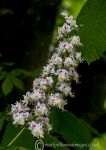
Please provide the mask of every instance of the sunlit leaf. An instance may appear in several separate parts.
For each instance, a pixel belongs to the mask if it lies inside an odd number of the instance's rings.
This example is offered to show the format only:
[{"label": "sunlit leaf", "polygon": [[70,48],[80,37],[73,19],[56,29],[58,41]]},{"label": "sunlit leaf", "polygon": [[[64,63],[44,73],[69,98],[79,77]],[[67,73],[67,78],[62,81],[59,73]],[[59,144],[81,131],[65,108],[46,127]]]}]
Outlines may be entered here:
[{"label": "sunlit leaf", "polygon": [[91,144],[90,143],[90,147],[89,150],[106,150],[106,134],[103,134],[102,136],[98,138],[94,138]]}]

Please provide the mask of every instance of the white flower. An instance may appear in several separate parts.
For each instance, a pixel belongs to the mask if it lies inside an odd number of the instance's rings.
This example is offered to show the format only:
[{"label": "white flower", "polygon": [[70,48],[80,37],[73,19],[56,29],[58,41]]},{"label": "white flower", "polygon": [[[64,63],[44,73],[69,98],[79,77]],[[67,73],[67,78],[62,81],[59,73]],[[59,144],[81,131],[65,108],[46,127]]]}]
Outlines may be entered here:
[{"label": "white flower", "polygon": [[49,96],[48,103],[50,105],[55,106],[59,108],[64,109],[64,105],[66,104],[65,100],[62,99],[62,96],[58,93],[54,93],[56,94],[52,94]]},{"label": "white flower", "polygon": [[44,100],[45,98],[45,93],[43,89],[41,89],[37,88],[39,89],[34,89],[33,94],[32,92],[31,98],[34,100]]},{"label": "white flower", "polygon": [[75,58],[76,56],[76,62],[77,60],[80,64],[82,62],[81,53],[79,52],[77,52]]},{"label": "white flower", "polygon": [[72,16],[68,16],[68,14],[67,13],[63,13],[64,17],[65,17],[66,23],[65,22],[63,26],[58,28],[58,34],[57,38],[59,39],[64,37],[64,35],[66,35],[72,31],[73,30],[77,29],[78,27],[77,23],[76,25],[76,21],[75,19],[74,21]]},{"label": "white flower", "polygon": [[28,104],[30,100],[32,100],[31,96],[32,94],[32,93],[28,91],[27,93],[26,91],[26,95],[23,95],[24,99],[22,102]]},{"label": "white flower", "polygon": [[69,74],[73,79],[73,80],[77,82],[75,83],[79,83],[79,75],[75,69],[75,68],[70,67],[69,70]]},{"label": "white flower", "polygon": [[39,83],[41,80],[41,78],[36,78],[33,82],[33,88],[38,88],[39,84]]},{"label": "white flower", "polygon": [[46,116],[48,112],[48,110],[45,104],[44,103],[40,103],[38,102],[35,109],[35,116],[41,116],[45,114]]},{"label": "white flower", "polygon": [[66,57],[66,58],[63,63],[64,63],[65,67],[76,66],[77,66],[75,59],[72,57],[71,58],[71,54],[70,57]]},{"label": "white flower", "polygon": [[66,22],[62,27],[58,27],[58,34],[57,38],[60,39],[58,38],[63,38],[64,34],[66,35],[66,34],[71,32],[73,30],[70,28],[70,24],[69,26]]},{"label": "white flower", "polygon": [[47,85],[51,86],[53,83],[54,82],[51,76],[50,77],[46,77],[46,80],[45,78]]},{"label": "white flower", "polygon": [[12,105],[11,110],[11,114],[18,111],[18,112],[22,112],[23,111],[24,112],[28,110],[29,110],[29,108],[26,103],[18,102],[16,102],[14,106],[12,103],[11,107]]},{"label": "white flower", "polygon": [[59,48],[58,46],[57,50],[59,54],[63,53],[67,51],[71,53],[73,49],[73,45],[70,43],[66,41],[63,41],[59,43]]},{"label": "white flower", "polygon": [[39,123],[44,125],[49,124],[49,118],[47,117],[37,116],[36,119],[36,123]]},{"label": "white flower", "polygon": [[39,84],[40,84],[40,88],[45,89],[47,89],[47,83],[46,79],[42,78]]},{"label": "white flower", "polygon": [[57,88],[67,96],[69,95],[72,96],[71,88],[69,84],[64,82],[63,82],[59,84],[57,84]]},{"label": "white flower", "polygon": [[81,45],[80,41],[80,37],[78,36],[73,36],[71,40],[72,45],[79,46]]},{"label": "white flower", "polygon": [[49,118],[47,117],[40,117],[42,116],[36,118],[36,124],[37,122],[44,125],[45,126],[46,126],[48,133],[51,129],[52,131],[52,127],[49,123]]},{"label": "white flower", "polygon": [[64,11],[60,14],[64,17],[67,17],[68,15],[68,14],[67,10]]},{"label": "white flower", "polygon": [[43,89],[37,88],[39,89],[35,89],[34,87],[33,92],[27,92],[25,96],[24,94],[24,98],[23,103],[28,103],[26,104],[31,103],[33,103],[38,101],[39,100],[44,100],[45,98],[45,91],[44,93]]},{"label": "white flower", "polygon": [[53,130],[52,129],[52,125],[51,124],[47,124],[47,129],[49,134],[49,131]]},{"label": "white flower", "polygon": [[26,120],[28,120],[29,116],[29,112],[20,112],[22,113],[16,112],[18,113],[13,113],[13,124],[22,125],[24,125]]},{"label": "white flower", "polygon": [[74,80],[77,82],[75,83],[79,83],[79,75],[75,69],[73,70],[73,74]]},{"label": "white flower", "polygon": [[42,125],[38,123],[37,123],[34,121],[33,121],[29,123],[29,131],[30,129],[32,133],[35,137],[39,138],[43,138],[44,136],[44,130]]},{"label": "white flower", "polygon": [[70,49],[70,43],[66,42],[60,42],[59,44],[59,48],[63,50],[65,49],[68,50]]},{"label": "white flower", "polygon": [[58,27],[58,34],[57,39],[62,38],[63,38],[62,28],[60,27]]},{"label": "white flower", "polygon": [[61,81],[67,81],[69,78],[69,72],[65,69],[59,69],[58,71],[57,69],[58,80]]},{"label": "white flower", "polygon": [[61,66],[62,64],[62,58],[60,57],[59,56],[57,53],[54,53],[51,58],[50,60],[49,58],[49,63],[53,65],[56,65]]},{"label": "white flower", "polygon": [[50,86],[51,87],[54,81],[53,80],[51,76],[50,77],[42,78],[39,84],[40,84],[40,88],[47,89],[47,86]]},{"label": "white flower", "polygon": [[39,98],[40,100],[42,95],[40,92],[40,89],[34,89],[33,92],[27,92],[25,96],[24,94],[24,98],[23,103],[27,103],[27,104],[36,102]]},{"label": "white flower", "polygon": [[65,18],[66,20],[67,25],[68,24],[72,24],[73,18],[73,16],[66,16]]},{"label": "white flower", "polygon": [[64,34],[68,33],[72,31],[70,27],[66,22],[61,28],[61,32]]},{"label": "white flower", "polygon": [[43,67],[42,75],[43,77],[50,74],[55,74],[55,67],[52,65],[48,64],[48,65]]}]

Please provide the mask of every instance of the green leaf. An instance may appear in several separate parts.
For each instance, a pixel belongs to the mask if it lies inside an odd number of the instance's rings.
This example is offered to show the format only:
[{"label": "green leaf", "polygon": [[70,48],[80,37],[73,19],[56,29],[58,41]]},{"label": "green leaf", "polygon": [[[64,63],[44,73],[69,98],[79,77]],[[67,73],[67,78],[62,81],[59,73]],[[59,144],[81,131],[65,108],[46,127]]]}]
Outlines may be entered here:
[{"label": "green leaf", "polygon": [[[35,146],[35,139],[32,135],[30,131],[26,129],[25,131],[24,129],[24,131],[17,139],[12,145],[12,147],[21,147],[26,150],[33,150]],[[1,142],[2,146],[7,146],[17,135],[20,131],[22,129],[18,128],[15,128],[10,121],[7,125],[6,129]]]},{"label": "green leaf", "polygon": [[[15,128],[10,121],[7,125],[5,132],[3,136],[3,138],[1,143],[2,145],[1,144],[2,149],[4,146],[4,149],[8,150],[12,149],[10,150],[15,150],[15,149],[16,147],[17,149],[16,150],[33,150],[35,148],[35,144],[36,140],[32,135],[30,131],[26,129],[17,139],[11,146],[12,147],[10,147],[6,149],[6,147],[17,135],[21,130],[20,128]],[[51,147],[53,149],[57,148],[57,150],[69,150],[68,148],[64,147],[59,147],[61,146],[55,147],[57,145],[59,145],[63,143],[61,142],[51,135],[46,134],[44,139],[43,140],[44,145],[47,147],[47,145],[51,144],[55,144],[56,145]],[[18,149],[17,147],[19,147]]]},{"label": "green leaf", "polygon": [[12,66],[16,64],[13,62],[3,62],[2,65],[7,66]]},{"label": "green leaf", "polygon": [[0,131],[2,128],[4,123],[5,117],[1,116],[3,115],[3,112],[0,112]]},{"label": "green leaf", "polygon": [[77,16],[80,10],[84,4],[87,0],[70,0],[72,1],[68,0],[62,0],[62,7],[63,9],[69,11],[67,12],[75,17]]},{"label": "green leaf", "polygon": [[81,10],[78,16],[77,20],[78,24],[82,24],[84,26],[80,28],[79,34],[81,38],[81,41],[84,46],[81,49],[82,55],[87,62],[90,63],[100,58],[106,50],[106,0],[88,0],[84,6]]},{"label": "green leaf", "polygon": [[2,84],[2,90],[5,95],[6,96],[11,93],[11,92],[13,88],[13,84],[11,79],[9,75],[8,73]]},{"label": "green leaf", "polygon": [[11,73],[11,79],[14,85],[15,86],[20,89],[23,89],[24,88],[24,84],[23,84],[22,80],[21,80],[15,76],[14,77]]},{"label": "green leaf", "polygon": [[0,150],[29,150],[29,149],[17,146],[7,147],[0,146]]},{"label": "green leaf", "polygon": [[20,69],[20,71],[23,75],[28,76],[34,77],[33,76],[35,75],[30,71],[22,69]]},{"label": "green leaf", "polygon": [[2,112],[0,112],[0,130],[1,130],[5,121],[7,117],[7,115],[8,107]]},{"label": "green leaf", "polygon": [[66,111],[62,112],[59,110],[54,110],[51,114],[50,118],[51,122],[53,125],[53,130],[57,133],[61,135],[65,141],[69,144],[73,144],[74,148],[78,150],[80,150],[82,147],[82,150],[86,150],[89,148],[87,147],[83,147],[83,144],[87,144],[91,142],[92,138],[90,133],[87,127],[81,122],[72,114]]},{"label": "green leaf", "polygon": [[91,144],[90,143],[90,147],[89,150],[106,150],[106,133],[102,135],[100,135],[102,136],[98,138],[94,138]]},{"label": "green leaf", "polygon": [[84,126],[86,126],[91,134],[91,135],[95,136],[93,135],[99,136],[99,132],[89,124],[86,122],[80,119],[79,119],[82,124],[83,122]]},{"label": "green leaf", "polygon": [[32,76],[33,78],[34,74],[30,71],[29,71],[22,69],[15,69],[11,71],[12,74],[16,76],[20,76],[22,74],[26,76]]},{"label": "green leaf", "polygon": [[0,80],[4,79],[7,74],[7,72],[3,71],[0,73]]}]

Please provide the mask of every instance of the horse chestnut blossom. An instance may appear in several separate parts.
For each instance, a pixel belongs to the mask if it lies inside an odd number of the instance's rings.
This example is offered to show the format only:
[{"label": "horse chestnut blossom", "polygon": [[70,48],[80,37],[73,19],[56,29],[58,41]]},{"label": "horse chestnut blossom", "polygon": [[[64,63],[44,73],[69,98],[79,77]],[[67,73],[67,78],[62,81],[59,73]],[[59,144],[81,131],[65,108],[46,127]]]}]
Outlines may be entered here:
[{"label": "horse chestnut blossom", "polygon": [[41,73],[40,76],[33,81],[33,86],[32,91],[28,91],[23,97],[23,101],[17,102],[13,105],[12,103],[10,114],[12,118],[13,122],[14,125],[19,126],[23,126],[29,129],[33,135],[34,136],[38,138],[43,138],[46,132],[48,132],[53,129],[51,124],[50,126],[49,120],[49,116],[52,108],[55,107],[64,110],[64,106],[67,104],[67,100],[64,98],[68,96],[74,97],[73,96],[71,84],[73,80],[74,81],[78,82],[79,76],[76,70],[77,66],[82,62],[81,53],[76,51],[76,47],[81,46],[80,39],[80,37],[76,35],[72,36],[69,34],[73,31],[77,31],[78,30],[78,26],[72,16],[68,16],[68,14],[67,13],[63,13],[64,19],[65,17],[65,22],[62,27],[58,27],[58,36],[57,34],[58,45],[54,48],[54,52],[51,57],[43,68]]}]

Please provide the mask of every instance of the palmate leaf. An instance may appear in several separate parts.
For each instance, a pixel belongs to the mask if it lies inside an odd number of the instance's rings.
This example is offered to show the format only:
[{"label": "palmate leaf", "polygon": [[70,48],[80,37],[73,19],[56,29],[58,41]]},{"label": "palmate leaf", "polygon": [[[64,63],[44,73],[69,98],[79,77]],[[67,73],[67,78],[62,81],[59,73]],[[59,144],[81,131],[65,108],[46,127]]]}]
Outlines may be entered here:
[{"label": "palmate leaf", "polygon": [[77,20],[78,24],[82,24],[84,26],[80,28],[79,34],[81,38],[81,41],[84,46],[81,49],[82,54],[85,60],[89,63],[96,60],[100,58],[106,50],[106,0],[88,0],[84,6],[81,10],[78,16]]},{"label": "palmate leaf", "polygon": [[21,76],[19,75],[29,76],[33,77],[34,75],[32,72],[24,69],[15,69],[10,72],[15,76]]},{"label": "palmate leaf", "polygon": [[88,128],[89,131],[92,136],[99,136],[100,134],[96,129],[91,126],[89,125],[91,124],[89,124],[83,120],[81,119],[78,120],[84,125],[84,126]]},{"label": "palmate leaf", "polygon": [[24,84],[23,84],[22,80],[21,80],[15,76],[11,74],[9,75],[11,75],[11,79],[14,85],[15,86],[20,89],[23,89],[24,88]]},{"label": "palmate leaf", "polygon": [[84,124],[77,118],[72,114],[66,111],[63,112],[59,110],[53,110],[50,117],[51,122],[53,126],[53,130],[57,133],[61,135],[59,136],[63,136],[62,137],[70,147],[75,146],[73,147],[77,150],[83,149],[81,150],[88,150],[88,147],[86,146],[84,146],[84,144],[88,144],[90,143],[92,139],[91,134],[88,128],[85,124]]},{"label": "palmate leaf", "polygon": [[[7,150],[10,149],[12,150],[12,148],[14,149],[17,148],[19,150],[20,150],[20,147],[26,150],[30,150],[34,149],[35,143],[35,139],[32,135],[29,130],[25,129],[27,130],[24,130],[22,134],[17,138],[11,146],[13,147],[11,147],[7,147]],[[2,147],[6,147],[18,134],[22,129],[14,127],[11,122],[8,122],[7,127],[6,125],[6,129],[5,131],[1,142],[2,146]]]},{"label": "palmate leaf", "polygon": [[9,75],[7,75],[2,84],[2,90],[5,96],[7,96],[10,92],[11,94],[12,89],[13,91],[13,86],[14,86],[11,79]]},{"label": "palmate leaf", "polygon": [[5,78],[2,84],[2,90],[5,95],[6,96],[12,92],[14,86],[22,90],[24,88],[24,84],[23,84],[22,80],[21,80],[15,76],[11,73],[8,73]]},{"label": "palmate leaf", "polygon": [[5,77],[7,74],[7,72],[3,71],[1,72],[0,73],[0,81],[5,78]]}]

